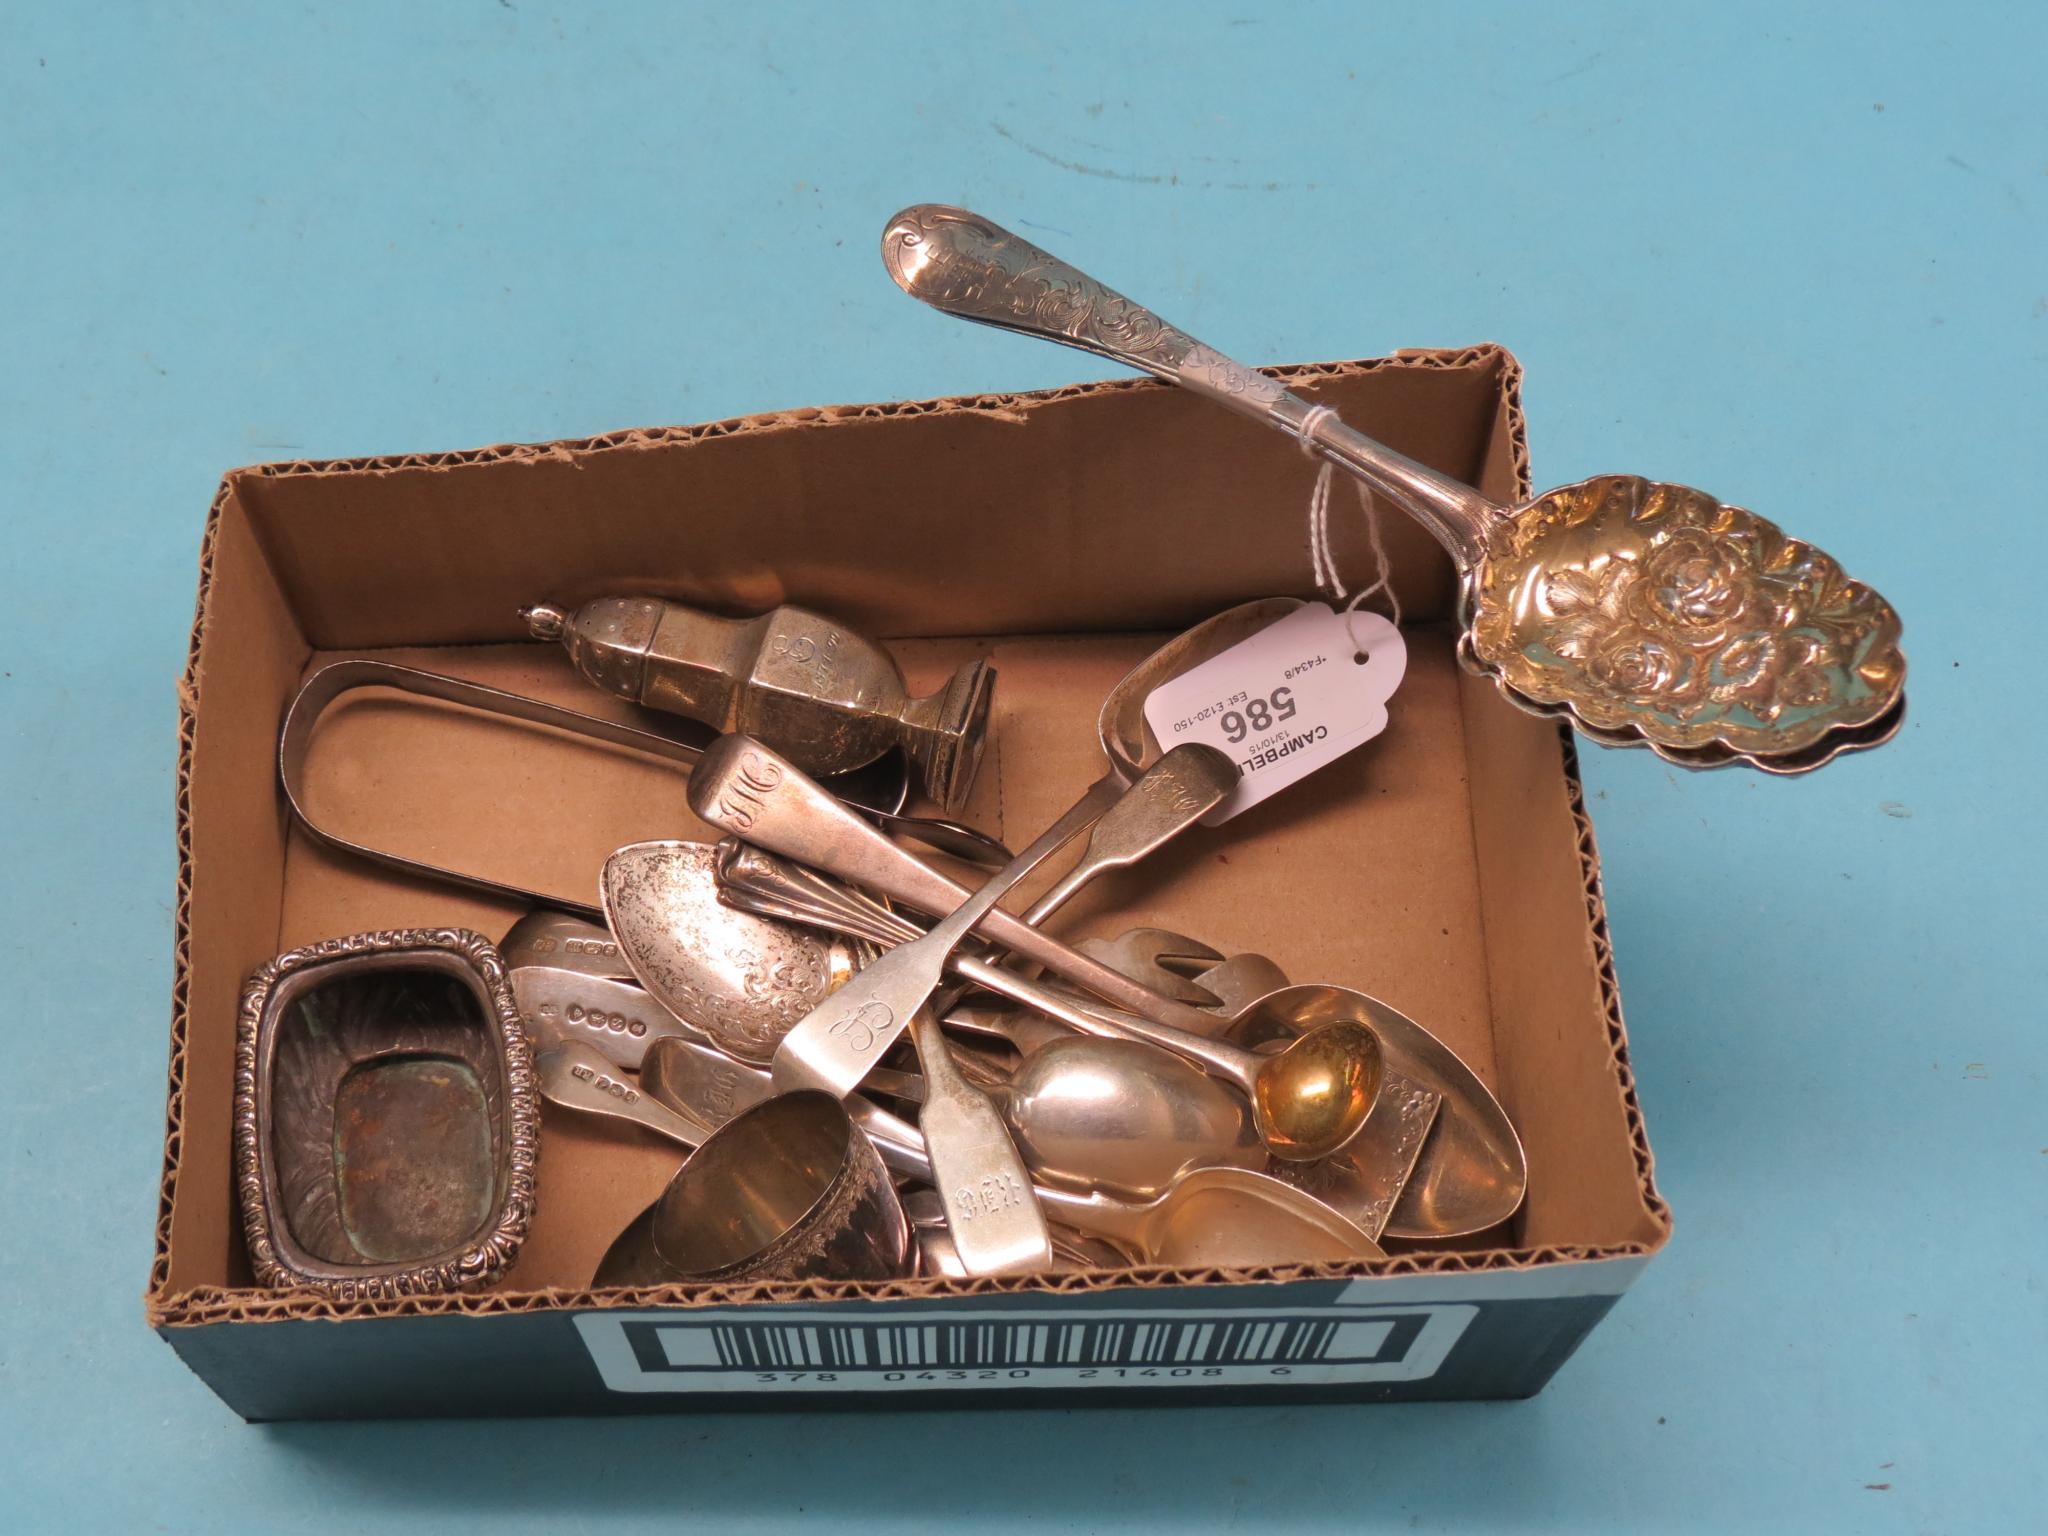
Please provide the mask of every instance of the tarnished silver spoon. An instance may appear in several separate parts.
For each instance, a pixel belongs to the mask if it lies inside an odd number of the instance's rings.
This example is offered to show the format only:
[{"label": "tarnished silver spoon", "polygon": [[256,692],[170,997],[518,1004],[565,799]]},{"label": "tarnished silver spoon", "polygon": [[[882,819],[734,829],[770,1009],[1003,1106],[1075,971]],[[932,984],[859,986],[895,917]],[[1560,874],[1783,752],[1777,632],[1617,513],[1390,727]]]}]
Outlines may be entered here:
[{"label": "tarnished silver spoon", "polygon": [[715,846],[701,843],[667,842],[640,846],[651,851],[631,861],[607,860],[600,889],[609,928],[636,976],[657,1003],[734,1056],[753,1061],[769,1061],[785,1034],[824,998],[855,975],[872,953],[816,933],[752,916],[719,902],[714,874]]}]

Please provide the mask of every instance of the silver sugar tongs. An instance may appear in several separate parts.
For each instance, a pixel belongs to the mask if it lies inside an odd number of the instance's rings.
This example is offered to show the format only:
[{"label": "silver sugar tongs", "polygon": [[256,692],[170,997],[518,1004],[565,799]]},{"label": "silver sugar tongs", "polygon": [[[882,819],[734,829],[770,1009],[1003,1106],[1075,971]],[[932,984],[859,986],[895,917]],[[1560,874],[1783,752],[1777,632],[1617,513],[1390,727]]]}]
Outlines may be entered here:
[{"label": "silver sugar tongs", "polygon": [[[306,680],[287,708],[278,747],[279,779],[290,814],[307,833],[325,845],[412,876],[525,903],[575,912],[602,921],[602,910],[593,900],[546,892],[438,865],[411,855],[363,843],[323,825],[310,811],[304,781],[306,762],[320,720],[341,696],[362,689],[388,689],[554,730],[579,738],[624,748],[686,768],[693,768],[716,733],[704,731],[702,744],[663,735],[459,678],[378,660],[349,659],[323,665]],[[941,851],[980,865],[1002,865],[1010,856],[999,842],[959,822],[901,815],[909,790],[908,765],[898,752],[870,766],[832,779],[828,787],[843,801],[890,832],[912,837]]]}]

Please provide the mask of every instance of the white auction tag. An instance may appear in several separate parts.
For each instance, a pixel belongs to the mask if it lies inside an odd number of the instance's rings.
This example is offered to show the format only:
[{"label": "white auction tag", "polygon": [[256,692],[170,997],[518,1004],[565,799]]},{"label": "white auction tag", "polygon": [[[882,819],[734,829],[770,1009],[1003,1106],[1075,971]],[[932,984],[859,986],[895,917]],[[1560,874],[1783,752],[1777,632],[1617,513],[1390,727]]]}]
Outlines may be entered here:
[{"label": "white auction tag", "polygon": [[1341,615],[1323,603],[1311,603],[1186,673],[1157,687],[1144,702],[1144,717],[1163,750],[1196,740],[1226,751],[1242,774],[1237,789],[1202,821],[1218,825],[1379,734],[1388,724],[1387,704],[1405,675],[1406,646],[1396,625],[1369,610]]}]

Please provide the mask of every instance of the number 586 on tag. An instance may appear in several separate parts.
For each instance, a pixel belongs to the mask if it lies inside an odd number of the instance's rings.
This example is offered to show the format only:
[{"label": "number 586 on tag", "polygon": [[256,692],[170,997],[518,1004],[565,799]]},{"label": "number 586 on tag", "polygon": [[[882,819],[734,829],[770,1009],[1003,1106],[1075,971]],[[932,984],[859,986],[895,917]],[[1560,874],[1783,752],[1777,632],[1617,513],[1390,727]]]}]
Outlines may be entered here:
[{"label": "number 586 on tag", "polygon": [[1230,818],[1378,734],[1388,724],[1387,705],[1405,673],[1405,641],[1391,621],[1370,612],[1339,614],[1323,603],[1308,603],[1263,630],[1154,690],[1143,705],[1146,721],[1161,742],[1202,741],[1229,753],[1242,775],[1235,792],[1203,820],[1212,826]]},{"label": "number 586 on tag", "polygon": [[1218,720],[1227,740],[1234,745],[1241,744],[1254,732],[1262,732],[1296,717],[1298,708],[1292,687],[1284,685],[1273,690],[1269,695],[1249,698],[1240,709],[1227,709]]}]

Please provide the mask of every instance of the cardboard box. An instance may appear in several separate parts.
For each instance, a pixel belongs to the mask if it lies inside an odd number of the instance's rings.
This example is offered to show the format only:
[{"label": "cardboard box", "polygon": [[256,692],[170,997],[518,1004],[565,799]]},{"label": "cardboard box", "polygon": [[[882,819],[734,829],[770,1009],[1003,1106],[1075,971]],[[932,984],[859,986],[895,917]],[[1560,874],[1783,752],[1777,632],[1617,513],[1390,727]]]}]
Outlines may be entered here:
[{"label": "cardboard box", "polygon": [[[804,410],[557,444],[237,470],[224,481],[207,522],[176,785],[179,873],[167,1146],[148,1318],[187,1363],[245,1418],[599,1412],[718,1405],[1498,1397],[1534,1393],[1668,1237],[1632,1084],[1593,847],[1569,741],[1454,665],[1451,567],[1404,518],[1385,519],[1412,657],[1385,736],[1221,829],[1197,829],[1146,867],[1092,889],[1063,922],[1110,933],[1141,917],[1373,992],[1438,1032],[1496,1090],[1522,1133],[1532,1174],[1524,1210],[1495,1234],[1352,1267],[592,1292],[587,1281],[610,1238],[663,1187],[675,1155],[626,1126],[547,1114],[533,1234],[506,1280],[477,1294],[352,1304],[251,1287],[230,1169],[234,1020],[243,978],[277,950],[365,928],[459,924],[502,936],[517,908],[400,877],[324,849],[288,825],[276,784],[276,735],[285,703],[313,666],[368,651],[626,718],[633,712],[580,684],[556,649],[523,643],[518,607],[629,589],[745,612],[795,600],[891,640],[915,683],[928,684],[969,653],[1000,669],[993,740],[968,818],[1012,841],[1036,834],[1100,771],[1094,719],[1103,692],[1162,636],[1237,601],[1309,590],[1304,513],[1312,472],[1293,444],[1148,380],[1011,395]],[[701,837],[673,770],[453,712],[365,702],[336,710],[308,767],[322,813],[356,834],[588,901],[604,854],[639,837]],[[1517,364],[1497,347],[1275,370],[1294,387],[1416,458],[1506,498],[1527,487]],[[1369,569],[1361,518],[1339,514],[1341,569]]]}]

